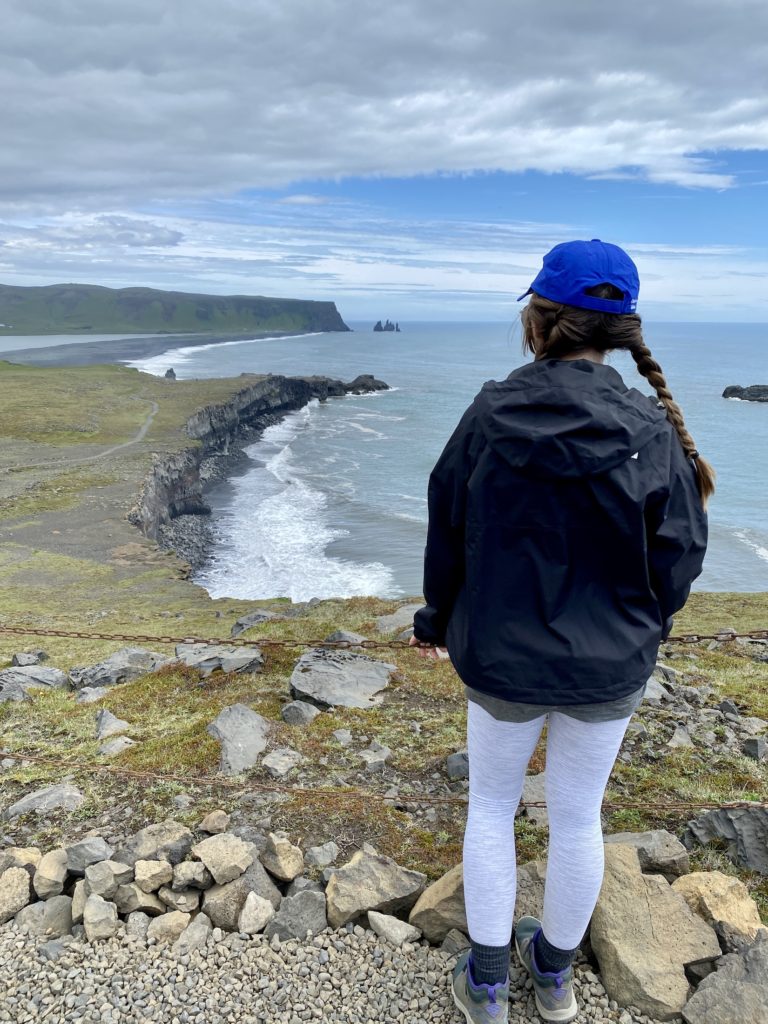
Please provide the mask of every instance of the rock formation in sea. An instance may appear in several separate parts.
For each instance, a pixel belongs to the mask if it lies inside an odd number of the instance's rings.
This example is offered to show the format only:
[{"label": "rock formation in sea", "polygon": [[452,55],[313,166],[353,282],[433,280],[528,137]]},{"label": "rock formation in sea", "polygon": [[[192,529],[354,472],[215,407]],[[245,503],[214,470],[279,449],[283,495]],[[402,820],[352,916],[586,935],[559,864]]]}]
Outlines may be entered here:
[{"label": "rock formation in sea", "polygon": [[381,320],[377,321],[373,328],[374,332],[400,332],[399,323],[392,323],[388,318],[383,325]]},{"label": "rock formation in sea", "polygon": [[752,385],[745,387],[737,385],[731,385],[726,387],[721,397],[728,398],[735,398],[746,401],[764,402],[768,402],[768,385]]}]

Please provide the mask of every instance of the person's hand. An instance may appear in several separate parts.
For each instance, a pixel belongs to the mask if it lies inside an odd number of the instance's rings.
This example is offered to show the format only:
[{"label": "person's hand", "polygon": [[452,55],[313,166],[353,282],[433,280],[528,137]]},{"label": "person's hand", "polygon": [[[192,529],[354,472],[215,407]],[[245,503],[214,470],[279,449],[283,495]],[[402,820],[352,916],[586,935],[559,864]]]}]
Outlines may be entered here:
[{"label": "person's hand", "polygon": [[409,646],[416,647],[418,656],[422,658],[436,660],[446,657],[448,653],[446,647],[437,647],[433,645],[424,643],[418,640],[414,635],[409,640]]}]

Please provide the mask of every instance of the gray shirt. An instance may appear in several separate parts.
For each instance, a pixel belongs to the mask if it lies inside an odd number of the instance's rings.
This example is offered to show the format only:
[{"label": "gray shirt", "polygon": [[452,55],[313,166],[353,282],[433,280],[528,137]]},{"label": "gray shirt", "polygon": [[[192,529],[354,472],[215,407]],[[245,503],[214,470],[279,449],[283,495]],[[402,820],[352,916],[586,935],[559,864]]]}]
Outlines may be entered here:
[{"label": "gray shirt", "polygon": [[641,702],[645,689],[645,684],[625,697],[601,703],[570,705],[537,705],[507,701],[503,699],[486,695],[469,687],[465,687],[466,697],[482,707],[497,720],[510,722],[525,723],[548,713],[556,711],[582,721],[591,722],[599,722],[627,718],[631,716]]}]

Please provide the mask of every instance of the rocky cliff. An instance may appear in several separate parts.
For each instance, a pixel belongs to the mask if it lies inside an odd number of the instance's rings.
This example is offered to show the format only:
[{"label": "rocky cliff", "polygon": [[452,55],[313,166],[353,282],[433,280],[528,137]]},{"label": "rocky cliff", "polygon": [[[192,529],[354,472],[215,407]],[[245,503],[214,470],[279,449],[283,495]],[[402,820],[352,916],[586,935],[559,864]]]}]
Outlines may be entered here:
[{"label": "rocky cliff", "polygon": [[768,385],[751,385],[746,387],[735,385],[725,387],[722,397],[727,398],[735,398],[746,401],[768,402]]},{"label": "rocky cliff", "polygon": [[206,488],[248,462],[243,448],[257,439],[266,426],[278,421],[289,412],[301,408],[314,398],[324,401],[328,398],[388,389],[388,385],[370,375],[360,375],[350,382],[318,376],[292,377],[277,375],[255,378],[244,375],[244,387],[225,403],[203,407],[188,419],[185,430],[195,445],[177,452],[155,457],[154,464],[144,480],[138,501],[127,518],[146,535],[157,541],[161,546],[174,549],[195,568],[204,560],[210,540],[207,516],[211,511],[204,498]]}]

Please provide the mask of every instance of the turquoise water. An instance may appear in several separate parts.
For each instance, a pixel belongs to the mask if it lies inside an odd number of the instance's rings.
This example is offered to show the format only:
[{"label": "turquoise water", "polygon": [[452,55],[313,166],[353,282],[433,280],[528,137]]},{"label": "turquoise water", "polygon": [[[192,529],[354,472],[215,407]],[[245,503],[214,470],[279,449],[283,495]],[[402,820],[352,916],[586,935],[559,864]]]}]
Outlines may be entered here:
[{"label": "turquoise water", "polygon": [[[171,365],[179,377],[235,376],[243,372],[326,375],[348,379],[371,371],[395,389],[387,393],[315,402],[265,432],[263,439],[249,449],[254,467],[212,494],[217,543],[211,562],[196,579],[214,595],[256,599],[288,595],[292,600],[370,594],[392,597],[420,593],[422,557],[427,519],[426,490],[429,471],[466,406],[485,380],[502,378],[521,363],[519,328],[503,324],[401,323],[401,334],[373,334],[370,324],[354,325],[355,332],[233,343],[173,351],[132,365],[160,375]],[[698,589],[751,591],[768,590],[768,525],[765,518],[768,471],[768,405],[722,399],[726,384],[768,383],[768,325],[647,324],[645,338],[664,370],[700,450],[718,469],[718,492],[710,506],[710,547]],[[616,355],[610,361],[629,384],[650,392],[628,357]]]}]

